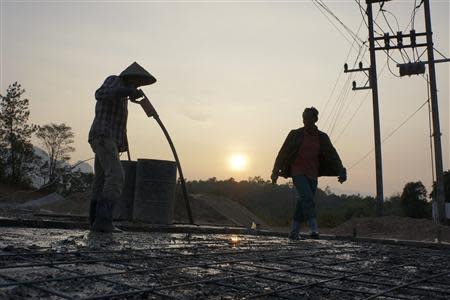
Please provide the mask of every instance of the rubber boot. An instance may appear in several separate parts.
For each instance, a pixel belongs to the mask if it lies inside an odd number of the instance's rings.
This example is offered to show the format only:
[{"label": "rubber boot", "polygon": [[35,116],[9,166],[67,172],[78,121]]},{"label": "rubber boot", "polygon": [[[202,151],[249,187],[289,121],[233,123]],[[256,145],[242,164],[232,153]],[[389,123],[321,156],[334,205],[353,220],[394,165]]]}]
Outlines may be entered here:
[{"label": "rubber boot", "polygon": [[91,228],[93,231],[104,232],[113,232],[114,228],[112,218],[112,211],[113,205],[112,201],[103,197],[100,197],[97,202],[95,219],[93,224]]},{"label": "rubber boot", "polygon": [[97,201],[97,197],[92,197],[90,201],[89,216],[89,221],[90,227],[91,229],[93,225],[95,220],[96,214]]}]

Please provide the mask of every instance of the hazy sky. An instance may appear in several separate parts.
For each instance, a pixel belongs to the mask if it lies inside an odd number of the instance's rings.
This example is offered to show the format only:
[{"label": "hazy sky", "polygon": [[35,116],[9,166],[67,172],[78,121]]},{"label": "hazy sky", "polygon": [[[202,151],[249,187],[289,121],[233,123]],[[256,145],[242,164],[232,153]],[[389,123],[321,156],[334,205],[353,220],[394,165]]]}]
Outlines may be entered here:
[{"label": "hazy sky", "polygon": [[[223,1],[217,2],[181,1],[1,1],[1,63],[0,93],[4,94],[8,84],[18,80],[26,90],[26,97],[30,99],[31,121],[35,123],[63,122],[72,127],[76,135],[74,161],[92,157],[87,136],[94,114],[94,92],[108,75],[119,73],[133,61],[137,61],[159,80],[156,84],[144,88],[172,136],[188,179],[205,179],[210,177],[243,179],[259,175],[268,180],[277,153],[289,130],[301,126],[301,113],[305,107],[314,106],[319,109],[319,128],[329,133],[344,163],[349,169],[349,182],[340,186],[335,178],[320,179],[319,186],[371,194],[375,193],[374,153],[360,163],[350,168],[373,147],[373,125],[371,96],[365,91],[344,91],[351,83],[349,74],[341,74],[350,45],[310,1]],[[401,190],[406,182],[421,180],[429,187],[431,183],[431,167],[427,105],[383,144],[384,185],[386,197]],[[382,139],[416,110],[427,98],[426,81],[421,77],[396,78],[385,68],[387,54],[379,52],[377,56]],[[132,158],[172,159],[172,154],[156,122],[148,119],[138,106],[129,103],[128,133]],[[449,63],[437,65],[440,113],[444,153],[444,168],[449,169]],[[436,49],[449,56],[449,1],[432,1],[432,15]],[[385,4],[386,16],[394,30],[404,30],[409,22],[414,0],[395,0]],[[363,19],[355,1],[324,1],[349,28],[356,32]],[[242,171],[232,170],[228,161],[232,154],[241,154],[249,159]],[[417,31],[423,31],[423,9],[418,9],[415,23]],[[376,21],[382,27],[377,32],[390,31],[381,13]],[[367,28],[362,25],[359,35],[362,40],[367,39]],[[358,52],[353,49],[347,62],[353,64]],[[390,54],[397,62],[403,59],[396,50]],[[355,77],[361,86],[366,80],[362,73]],[[343,110],[336,122],[332,121],[340,106]],[[398,74],[395,61],[389,64],[394,73]],[[369,57],[366,51],[363,60],[368,65]],[[379,6],[374,5],[375,14]]]}]

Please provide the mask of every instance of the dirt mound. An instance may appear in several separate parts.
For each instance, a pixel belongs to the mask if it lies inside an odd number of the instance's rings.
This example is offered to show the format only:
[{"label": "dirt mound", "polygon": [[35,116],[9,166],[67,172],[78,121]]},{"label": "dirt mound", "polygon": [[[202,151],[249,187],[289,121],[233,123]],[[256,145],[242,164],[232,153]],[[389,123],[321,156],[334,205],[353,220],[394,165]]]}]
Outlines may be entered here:
[{"label": "dirt mound", "polygon": [[90,192],[82,192],[80,193],[75,193],[67,197],[63,200],[55,203],[51,203],[47,205],[43,205],[39,207],[42,210],[50,211],[54,213],[62,214],[81,215],[88,215],[90,199]]},{"label": "dirt mound", "polygon": [[356,235],[360,237],[389,238],[409,240],[435,241],[439,236],[440,240],[450,242],[450,227],[436,225],[433,221],[425,219],[416,219],[404,217],[386,216],[387,217],[373,218],[358,218],[350,220],[329,231],[329,233],[346,236],[352,236],[356,230]]},{"label": "dirt mound", "polygon": [[29,201],[37,198],[42,197],[48,194],[48,192],[42,191],[37,191],[34,189],[15,186],[11,186],[4,184],[0,184],[0,207],[4,206],[11,207],[25,203]]},{"label": "dirt mound", "polygon": [[[198,199],[195,197],[189,196],[190,205],[194,220],[196,224],[201,224],[230,225],[237,225],[234,223],[221,213],[210,206],[202,200]],[[189,223],[184,199],[180,193],[175,199],[174,214],[174,222],[181,223]]]},{"label": "dirt mound", "polygon": [[214,210],[222,215],[227,219],[236,225],[241,226],[247,227],[251,227],[253,222],[264,228],[268,227],[264,222],[250,211],[237,202],[225,197],[206,194],[193,194],[191,198],[195,199],[202,202],[207,205]]}]

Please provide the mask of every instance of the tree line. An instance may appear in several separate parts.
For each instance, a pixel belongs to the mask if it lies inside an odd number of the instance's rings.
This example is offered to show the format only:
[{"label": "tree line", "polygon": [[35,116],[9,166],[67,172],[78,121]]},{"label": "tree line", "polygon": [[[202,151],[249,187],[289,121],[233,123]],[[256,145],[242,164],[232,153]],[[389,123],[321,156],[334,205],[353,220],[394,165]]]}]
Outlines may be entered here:
[{"label": "tree line", "polygon": [[[71,127],[65,124],[50,123],[41,125],[29,123],[30,112],[29,107],[29,99],[24,97],[25,91],[17,81],[8,86],[5,96],[0,94],[0,183],[28,188],[32,187],[34,178],[42,178],[44,186],[49,190],[57,190],[64,194],[88,187],[91,175],[73,171],[69,164],[72,153],[76,150],[73,146],[75,136]],[[31,141],[34,135],[37,139],[44,153],[40,156]]]},{"label": "tree line", "polygon": [[[225,180],[218,180],[214,177],[204,180],[187,181],[189,193],[209,194],[226,197],[239,203],[254,213],[268,224],[272,226],[286,226],[290,224],[297,197],[295,187],[290,183],[274,185],[269,181],[257,176],[249,178],[248,180],[236,181],[232,178]],[[376,217],[376,200],[373,196],[351,195],[337,195],[331,192],[329,188],[323,190],[318,188],[315,199],[318,221],[321,227],[334,227],[354,217]],[[405,183],[402,193],[385,199],[384,210],[384,215],[431,219],[432,215],[431,202],[428,197],[432,195],[435,189],[429,194],[421,181]],[[450,170],[445,172],[446,199],[450,199]]]}]

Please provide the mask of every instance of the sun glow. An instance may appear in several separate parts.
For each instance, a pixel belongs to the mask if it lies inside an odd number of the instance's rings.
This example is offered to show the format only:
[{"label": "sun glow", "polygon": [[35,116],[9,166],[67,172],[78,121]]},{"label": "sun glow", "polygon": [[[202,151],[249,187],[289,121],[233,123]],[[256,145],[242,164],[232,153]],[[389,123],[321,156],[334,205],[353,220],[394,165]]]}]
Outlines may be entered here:
[{"label": "sun glow", "polygon": [[242,154],[234,154],[230,156],[229,161],[229,165],[232,171],[242,171],[246,168],[248,160],[246,156]]}]

